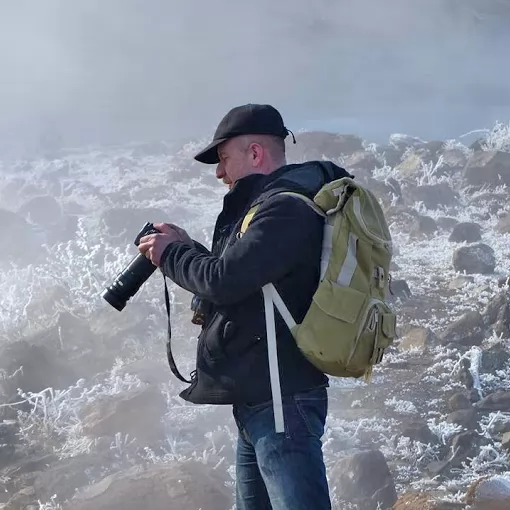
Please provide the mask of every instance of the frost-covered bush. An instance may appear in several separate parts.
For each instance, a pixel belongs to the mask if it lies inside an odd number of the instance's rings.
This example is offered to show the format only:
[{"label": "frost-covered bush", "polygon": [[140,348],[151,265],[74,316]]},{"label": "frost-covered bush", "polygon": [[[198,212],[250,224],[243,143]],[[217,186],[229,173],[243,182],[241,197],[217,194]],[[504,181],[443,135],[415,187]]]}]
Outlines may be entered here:
[{"label": "frost-covered bush", "polygon": [[489,131],[487,131],[481,145],[482,150],[497,150],[506,152],[510,152],[510,122],[506,124],[499,122]]},{"label": "frost-covered bush", "polygon": [[118,375],[123,363],[119,360],[114,366],[110,374],[101,382],[87,388],[85,380],[81,379],[74,385],[65,390],[55,390],[49,388],[37,393],[19,391],[20,399],[18,404],[27,403],[32,407],[29,411],[18,411],[18,417],[21,439],[29,447],[43,450],[56,455],[61,459],[76,456],[83,453],[88,453],[94,448],[94,440],[83,435],[82,423],[79,417],[80,410],[100,397],[115,395],[140,386],[140,379],[128,374]]}]

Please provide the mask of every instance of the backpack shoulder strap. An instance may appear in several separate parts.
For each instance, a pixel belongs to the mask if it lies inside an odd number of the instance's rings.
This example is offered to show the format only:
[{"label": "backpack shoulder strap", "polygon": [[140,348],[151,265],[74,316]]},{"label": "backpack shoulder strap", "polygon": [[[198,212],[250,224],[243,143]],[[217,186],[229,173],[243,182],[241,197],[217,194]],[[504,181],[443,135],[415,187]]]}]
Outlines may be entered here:
[{"label": "backpack shoulder strap", "polygon": [[[319,215],[323,217],[327,217],[325,213],[314,201],[302,194],[295,192],[288,191],[284,191],[279,193],[275,193],[273,196],[283,194],[293,196],[298,198],[305,202],[305,203]],[[243,219],[240,231],[240,235],[244,234],[256,213],[258,209],[261,204],[259,203],[249,209],[249,210]]]}]

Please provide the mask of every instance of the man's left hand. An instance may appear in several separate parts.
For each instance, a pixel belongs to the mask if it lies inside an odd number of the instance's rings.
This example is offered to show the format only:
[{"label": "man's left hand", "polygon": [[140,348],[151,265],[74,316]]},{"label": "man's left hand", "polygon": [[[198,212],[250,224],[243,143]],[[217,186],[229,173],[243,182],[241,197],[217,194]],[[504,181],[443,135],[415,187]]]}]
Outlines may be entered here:
[{"label": "man's left hand", "polygon": [[154,227],[161,231],[162,233],[150,234],[141,238],[138,248],[140,252],[146,256],[153,264],[159,267],[161,262],[161,257],[167,246],[172,243],[178,241],[187,243],[188,237],[184,230],[172,225],[163,223],[155,223]]}]

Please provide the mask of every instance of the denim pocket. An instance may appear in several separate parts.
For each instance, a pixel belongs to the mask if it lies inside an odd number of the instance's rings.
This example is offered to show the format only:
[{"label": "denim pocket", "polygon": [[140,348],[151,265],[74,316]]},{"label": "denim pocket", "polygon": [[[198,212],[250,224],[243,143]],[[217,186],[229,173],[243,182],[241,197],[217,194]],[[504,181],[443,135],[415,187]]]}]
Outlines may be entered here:
[{"label": "denim pocket", "polygon": [[328,405],[326,389],[313,390],[308,392],[298,394],[294,396],[294,402],[298,413],[302,421],[304,426],[309,434],[320,439],[324,433],[324,428],[328,409]]}]

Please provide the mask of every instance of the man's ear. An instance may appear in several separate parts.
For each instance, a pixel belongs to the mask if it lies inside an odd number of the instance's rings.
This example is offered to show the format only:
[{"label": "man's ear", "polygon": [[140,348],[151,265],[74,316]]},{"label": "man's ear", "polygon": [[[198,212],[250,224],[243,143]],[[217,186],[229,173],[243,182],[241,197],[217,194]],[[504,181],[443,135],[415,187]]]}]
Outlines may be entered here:
[{"label": "man's ear", "polygon": [[249,149],[248,148],[250,158],[253,166],[260,166],[263,161],[264,157],[264,148],[258,143],[254,142],[250,144]]}]

